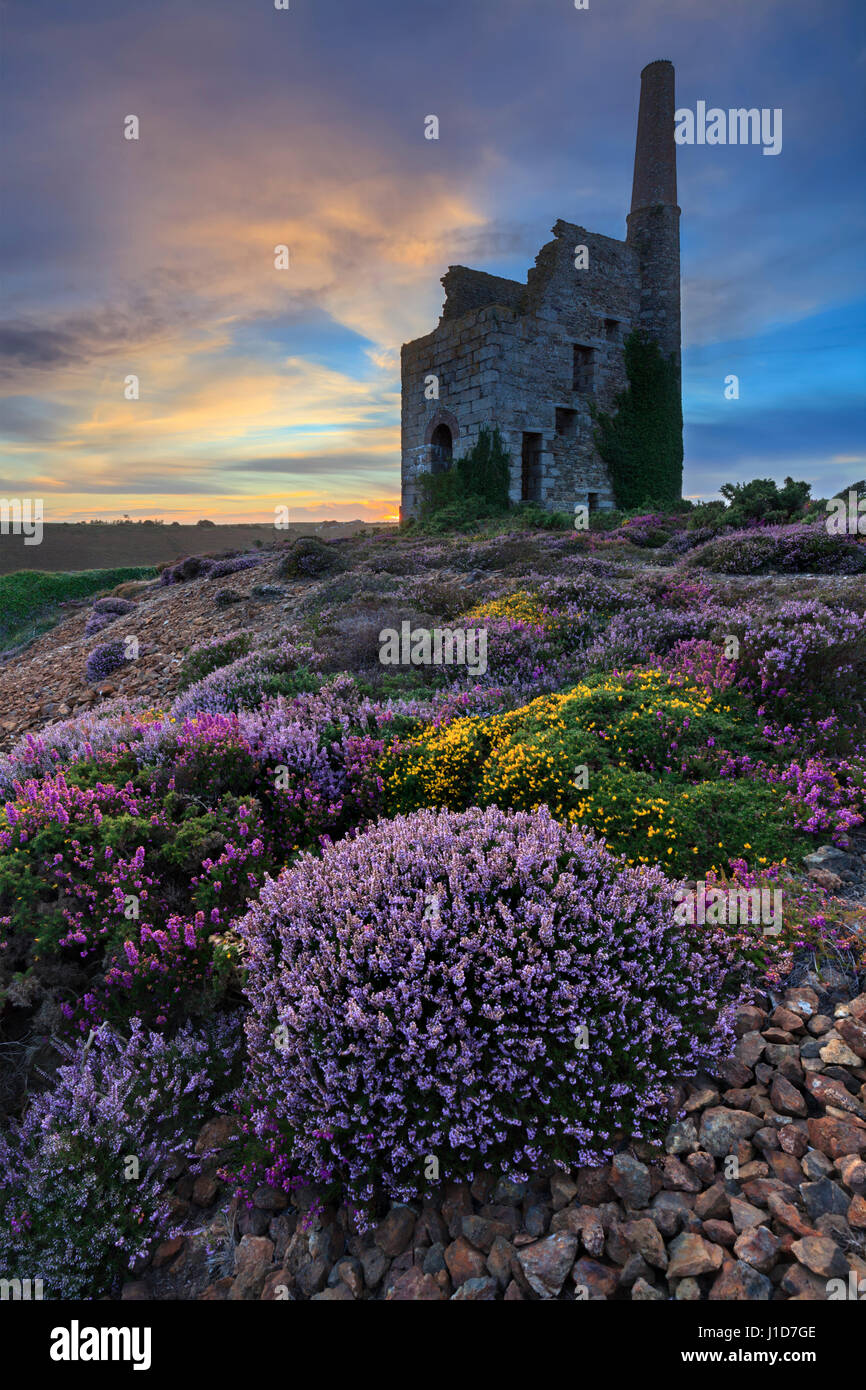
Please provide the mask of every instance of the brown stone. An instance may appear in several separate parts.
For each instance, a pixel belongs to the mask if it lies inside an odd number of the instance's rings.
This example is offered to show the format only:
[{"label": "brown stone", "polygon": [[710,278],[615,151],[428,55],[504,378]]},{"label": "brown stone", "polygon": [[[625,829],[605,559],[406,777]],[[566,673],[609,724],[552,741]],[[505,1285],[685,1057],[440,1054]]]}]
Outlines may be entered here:
[{"label": "brown stone", "polygon": [[736,1231],[740,1233],[752,1227],[760,1224],[767,1219],[767,1213],[743,1199],[733,1196],[730,1200],[731,1220]]},{"label": "brown stone", "polygon": [[807,1075],[804,1082],[805,1088],[810,1095],[821,1104],[847,1112],[862,1120],[866,1117],[866,1107],[852,1095],[842,1083],[834,1078],[812,1072]]},{"label": "brown stone", "polygon": [[805,1237],[818,1234],[798,1211],[779,1194],[772,1194],[768,1200],[768,1207],[773,1216],[778,1222],[787,1227],[797,1235]]},{"label": "brown stone", "polygon": [[486,1273],[486,1261],[484,1255],[476,1249],[461,1235],[446,1247],[444,1254],[445,1261],[453,1284],[458,1287],[472,1278],[483,1277]]},{"label": "brown stone", "polygon": [[715,1107],[704,1111],[701,1118],[700,1139],[701,1148],[715,1157],[723,1157],[732,1153],[738,1141],[749,1138],[762,1126],[759,1118],[744,1110]]},{"label": "brown stone", "polygon": [[196,1177],[192,1191],[192,1201],[198,1206],[203,1208],[211,1206],[216,1200],[220,1189],[220,1183],[214,1175],[207,1173],[201,1173]]},{"label": "brown stone", "polygon": [[808,1146],[808,1131],[804,1133],[802,1129],[793,1124],[782,1127],[778,1132],[780,1145],[783,1152],[797,1158],[801,1158],[805,1153]]},{"label": "brown stone", "polygon": [[738,1237],[734,1245],[734,1252],[738,1258],[763,1273],[767,1274],[777,1261],[781,1244],[778,1239],[765,1225],[747,1227]]},{"label": "brown stone", "polygon": [[778,1151],[767,1155],[769,1166],[779,1180],[794,1188],[802,1181],[802,1169],[799,1161],[794,1155],[784,1152]]},{"label": "brown stone", "polygon": [[797,1241],[792,1246],[792,1252],[798,1261],[816,1274],[827,1279],[836,1277],[847,1278],[848,1266],[841,1252],[832,1240],[823,1236],[809,1236]]},{"label": "brown stone", "polygon": [[239,1122],[234,1116],[223,1114],[215,1117],[206,1123],[200,1131],[195,1146],[195,1153],[199,1156],[211,1150],[218,1152],[225,1148],[231,1138],[239,1132]]},{"label": "brown stone", "polygon": [[845,1185],[853,1191],[859,1193],[866,1193],[866,1162],[855,1154],[847,1154],[840,1157],[836,1162],[836,1167]]},{"label": "brown stone", "polygon": [[824,1117],[808,1120],[808,1128],[809,1140],[813,1147],[835,1159],[845,1154],[866,1154],[866,1130],[831,1116]]},{"label": "brown stone", "polygon": [[178,1236],[160,1244],[156,1249],[153,1256],[152,1263],[154,1269],[160,1269],[172,1263],[183,1248],[185,1241],[184,1236]]},{"label": "brown stone", "polygon": [[235,1250],[235,1276],[228,1296],[229,1300],[259,1300],[272,1262],[274,1247],[273,1243],[268,1237],[247,1235],[242,1238]]},{"label": "brown stone", "polygon": [[636,1209],[647,1206],[653,1193],[650,1171],[644,1164],[627,1152],[616,1154],[612,1161],[609,1182],[614,1191],[627,1206]]},{"label": "brown stone", "polygon": [[404,1252],[411,1244],[416,1222],[416,1215],[408,1206],[399,1205],[392,1208],[377,1226],[374,1235],[375,1243],[388,1258],[395,1258]]},{"label": "brown stone", "polygon": [[121,1301],[147,1301],[151,1300],[151,1293],[147,1285],[141,1281],[130,1281],[123,1284],[121,1291]]},{"label": "brown stone", "polygon": [[670,1246],[670,1260],[667,1271],[668,1280],[698,1276],[718,1270],[722,1263],[723,1255],[719,1247],[712,1245],[699,1234],[683,1233],[674,1239]]},{"label": "brown stone", "polygon": [[696,1197],[694,1210],[697,1216],[704,1220],[710,1218],[724,1218],[729,1214],[730,1206],[730,1199],[723,1182],[720,1180]]},{"label": "brown stone", "polygon": [[618,1282],[618,1272],[588,1257],[582,1257],[574,1265],[572,1276],[577,1290],[583,1298],[611,1298],[616,1291]]},{"label": "brown stone", "polygon": [[555,1298],[560,1291],[575,1260],[578,1242],[576,1236],[567,1232],[558,1232],[518,1251],[517,1257],[526,1279],[532,1290],[542,1298]]},{"label": "brown stone", "polygon": [[649,1265],[664,1271],[668,1265],[668,1258],[660,1232],[652,1220],[644,1218],[621,1224],[619,1228],[622,1235],[629,1246],[640,1254]]},{"label": "brown stone", "polygon": [[491,1276],[496,1279],[501,1288],[505,1288],[510,1280],[513,1260],[515,1259],[515,1250],[509,1241],[501,1237],[497,1237],[494,1241],[486,1260],[486,1267]]},{"label": "brown stone", "polygon": [[418,1266],[414,1266],[399,1277],[389,1288],[386,1294],[386,1301],[444,1301],[447,1297],[433,1275],[427,1274]]},{"label": "brown stone", "polygon": [[783,1005],[779,1005],[772,1015],[772,1022],[776,1027],[791,1033],[803,1032],[805,1025],[803,1019],[797,1014]]},{"label": "brown stone", "polygon": [[847,1219],[850,1226],[858,1230],[862,1230],[866,1229],[866,1198],[862,1195],[858,1194],[854,1196],[847,1214]]},{"label": "brown stone", "polygon": [[709,1297],[710,1301],[746,1301],[767,1300],[771,1299],[773,1287],[769,1279],[751,1265],[741,1260],[727,1262],[710,1290]]},{"label": "brown stone", "polygon": [[775,1110],[782,1114],[791,1115],[797,1117],[805,1117],[807,1113],[807,1105],[805,1099],[798,1089],[777,1072],[774,1078],[770,1092],[770,1100]]},{"label": "brown stone", "polygon": [[671,1154],[665,1157],[663,1164],[663,1185],[665,1189],[697,1193],[701,1191],[702,1184],[700,1178],[693,1172],[675,1155]]},{"label": "brown stone", "polygon": [[856,1018],[848,1016],[836,1020],[835,1027],[836,1031],[852,1052],[862,1059],[866,1059],[866,1024]]}]

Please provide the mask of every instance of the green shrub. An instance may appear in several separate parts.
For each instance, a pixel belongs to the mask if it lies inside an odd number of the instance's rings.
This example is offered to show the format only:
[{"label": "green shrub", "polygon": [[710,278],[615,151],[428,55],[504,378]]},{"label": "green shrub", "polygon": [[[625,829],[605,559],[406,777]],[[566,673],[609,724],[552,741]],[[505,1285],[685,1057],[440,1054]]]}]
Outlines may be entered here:
[{"label": "green shrub", "polygon": [[341,561],[335,548],[315,537],[299,537],[280,561],[277,572],[280,577],[295,579],[315,578],[342,568]]},{"label": "green shrub", "polygon": [[753,521],[759,521],[765,524],[783,523],[800,518],[811,492],[810,484],[796,481],[786,476],[782,489],[771,479],[755,479],[746,483],[725,483],[718,489],[730,505],[725,516],[725,524],[741,527]]},{"label": "green shrub", "polygon": [[636,672],[630,677],[594,675],[567,692],[538,698],[523,708],[493,717],[459,719],[442,729],[430,727],[391,749],[380,765],[387,813],[407,813],[424,806],[463,810],[474,804],[528,812],[545,804],[559,820],[590,827],[605,835],[612,849],[636,863],[659,862],[674,873],[687,873],[725,863],[730,857],[768,861],[798,857],[808,841],[791,829],[783,789],[751,780],[720,776],[719,765],[726,751],[757,754],[763,745],[745,714],[747,707],[742,697],[712,696],[687,682],[671,682],[658,672]]}]

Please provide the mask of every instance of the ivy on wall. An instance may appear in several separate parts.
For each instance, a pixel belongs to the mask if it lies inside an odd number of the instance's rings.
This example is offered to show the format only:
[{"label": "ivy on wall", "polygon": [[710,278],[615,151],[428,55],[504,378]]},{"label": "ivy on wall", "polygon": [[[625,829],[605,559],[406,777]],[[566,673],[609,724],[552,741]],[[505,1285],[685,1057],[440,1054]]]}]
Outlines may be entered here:
[{"label": "ivy on wall", "polygon": [[509,482],[510,460],[498,428],[492,432],[484,425],[475,444],[466,456],[455,461],[448,470],[438,473],[427,473],[420,476],[419,483],[422,499],[422,516],[429,516],[445,507],[464,502],[469,498],[478,499],[494,511],[506,511],[509,505]]},{"label": "ivy on wall", "polygon": [[597,426],[595,434],[596,447],[609,469],[617,507],[623,510],[639,507],[648,502],[661,503],[677,500],[681,498],[683,454],[681,393],[674,359],[664,357],[657,343],[639,330],[634,330],[624,341],[624,355],[628,387],[616,397],[616,412],[611,415],[594,410]]}]

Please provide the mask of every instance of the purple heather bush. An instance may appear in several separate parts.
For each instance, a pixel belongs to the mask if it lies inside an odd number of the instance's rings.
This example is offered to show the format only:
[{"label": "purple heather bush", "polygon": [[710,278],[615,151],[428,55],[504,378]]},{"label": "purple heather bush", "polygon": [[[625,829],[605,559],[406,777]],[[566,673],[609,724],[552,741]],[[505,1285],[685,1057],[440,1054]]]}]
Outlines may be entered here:
[{"label": "purple heather bush", "polygon": [[690,639],[676,643],[660,663],[662,669],[680,673],[710,692],[720,692],[730,687],[737,679],[737,662],[725,657],[723,646],[707,640]]},{"label": "purple heather bush", "polygon": [[584,671],[622,670],[656,664],[679,643],[708,637],[714,622],[714,612],[709,606],[693,611],[684,611],[679,608],[655,608],[646,604],[614,615],[607,627],[590,644],[584,655]]},{"label": "purple heather bush", "polygon": [[97,645],[88,652],[86,667],[86,680],[92,684],[104,679],[127,663],[128,657],[125,643],[121,638],[112,642]]},{"label": "purple heather bush", "polygon": [[85,636],[89,637],[95,635],[113,622],[119,617],[134,611],[136,605],[129,601],[118,597],[109,596],[95,601],[85,628]]},{"label": "purple heather bush", "polygon": [[[334,1182],[363,1211],[383,1196],[406,1201],[431,1191],[424,1167],[432,1155],[444,1181],[492,1170],[522,1181],[549,1161],[562,1168],[601,1163],[615,1149],[617,1133],[652,1136],[667,1124],[666,1087],[730,1051],[730,1015],[744,988],[733,981],[721,938],[675,925],[673,887],[659,869],[631,870],[607,851],[601,841],[558,823],[544,807],[530,814],[473,808],[463,813],[423,811],[395,818],[299,861],[266,886],[237,929],[246,943],[250,1127],[275,1153],[272,1172]],[[273,1136],[282,1135],[286,1153],[276,1155]]]},{"label": "purple heather bush", "polygon": [[242,555],[221,560],[214,563],[207,573],[207,579],[212,580],[227,576],[256,566],[262,563],[262,557],[258,555]]},{"label": "purple heather bush", "polygon": [[205,1032],[184,1028],[172,1040],[142,1030],[134,1020],[128,1041],[102,1025],[87,1044],[57,1044],[64,1061],[44,1092],[33,1096],[22,1120],[0,1137],[0,1268],[5,1278],[42,1278],[45,1297],[52,1299],[93,1299],[117,1293],[121,1277],[171,1230],[170,1182],[180,1168],[195,1172],[208,1155],[194,1156],[194,1144],[202,1124],[228,1100],[239,1055],[240,1029],[236,1018],[214,1020]]},{"label": "purple heather bush", "polygon": [[218,562],[213,557],[199,556],[188,556],[163,569],[160,578],[160,583],[165,586],[182,583],[192,579],[206,577]]},{"label": "purple heather bush", "polygon": [[269,650],[254,651],[214,671],[192,685],[173,703],[172,714],[178,719],[201,711],[219,713],[258,706],[267,695],[281,693],[279,677],[286,677],[303,669],[312,670],[320,665],[320,658],[311,646],[286,641]]},{"label": "purple heather bush", "polygon": [[853,536],[829,534],[824,521],[812,523],[760,527],[728,532],[703,544],[689,554],[685,563],[724,573],[740,575],[767,573],[859,574],[866,571],[866,541]]},{"label": "purple heather bush", "polygon": [[91,760],[129,738],[139,736],[133,732],[137,717],[125,696],[101,702],[98,711],[88,711],[73,718],[48,724],[37,733],[29,732],[13,746],[9,753],[0,755],[0,798],[8,799],[13,793],[15,783],[52,774],[81,759]]},{"label": "purple heather bush", "polygon": [[740,637],[741,648],[737,663],[740,687],[756,701],[758,714],[782,726],[793,718],[798,722],[824,722],[823,734],[843,741],[853,733],[856,742],[866,720],[866,617],[846,608],[832,608],[818,600],[784,602],[771,611],[740,609],[727,615],[725,630]]},{"label": "purple heather bush", "polygon": [[133,612],[137,605],[129,600],[116,596],[110,595],[103,598],[96,599],[93,604],[93,611],[99,613],[120,616]]},{"label": "purple heather bush", "polygon": [[116,619],[118,615],[109,613],[101,613],[93,611],[89,616],[86,624],[84,633],[85,637],[91,637],[96,635],[112,624]]}]

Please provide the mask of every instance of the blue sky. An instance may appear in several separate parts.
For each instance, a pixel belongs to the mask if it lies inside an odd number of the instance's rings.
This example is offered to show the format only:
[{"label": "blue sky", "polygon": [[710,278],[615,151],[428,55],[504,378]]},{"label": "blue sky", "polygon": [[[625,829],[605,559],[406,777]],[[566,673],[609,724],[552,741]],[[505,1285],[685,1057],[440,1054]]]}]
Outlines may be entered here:
[{"label": "blue sky", "polygon": [[[522,279],[558,217],[622,238],[630,192],[640,68],[655,58],[670,58],[677,69],[677,104],[783,109],[783,149],[775,158],[752,146],[683,146],[677,151],[682,235],[686,495],[712,497],[722,482],[761,476],[807,478],[820,496],[864,476],[864,103],[866,9],[859,0],[729,0],[592,0],[585,12],[562,0],[292,0],[289,12],[274,11],[272,0],[6,0],[0,6],[3,35],[3,321],[0,325],[0,406],[6,443],[0,459],[0,495],[42,495],[47,520],[103,515],[266,519],[284,503],[296,518],[393,516],[399,493],[399,346],[434,326],[443,300],[439,279],[449,264],[466,264]],[[122,140],[123,118],[133,112],[142,122],[139,142]],[[291,270],[274,270],[273,246],[291,246]],[[140,379],[140,400],[124,401],[123,381],[132,372]],[[740,400],[724,400],[725,376],[739,376]],[[424,140],[424,117],[440,119],[440,140]]]}]

